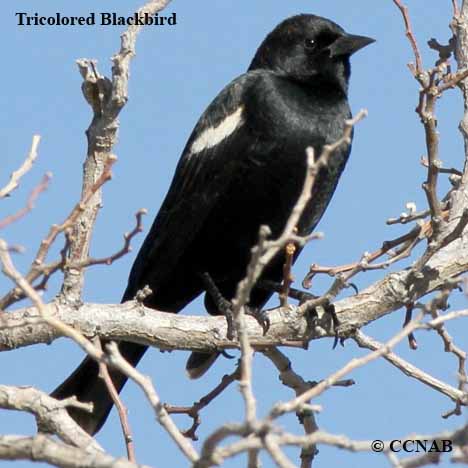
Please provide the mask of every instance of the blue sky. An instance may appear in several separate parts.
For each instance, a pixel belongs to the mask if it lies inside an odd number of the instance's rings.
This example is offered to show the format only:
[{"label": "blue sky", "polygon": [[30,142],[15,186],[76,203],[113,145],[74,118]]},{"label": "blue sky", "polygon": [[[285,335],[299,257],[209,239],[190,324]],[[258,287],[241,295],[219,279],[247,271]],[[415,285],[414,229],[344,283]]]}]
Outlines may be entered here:
[{"label": "blue sky", "polygon": [[[425,152],[422,128],[415,113],[418,87],[405,66],[412,58],[400,15],[392,1],[291,0],[287,2],[265,1],[173,1],[166,11],[177,13],[178,25],[146,28],[138,38],[137,55],[132,63],[128,105],[122,111],[114,179],[104,188],[104,205],[97,222],[91,250],[94,256],[108,255],[121,247],[122,235],[133,226],[133,213],[146,206],[145,233],[158,210],[185,142],[203,109],[228,82],[244,72],[263,37],[284,18],[297,13],[313,13],[331,18],[350,32],[374,37],[378,42],[353,56],[350,101],[354,113],[365,106],[370,114],[356,129],[351,158],[335,195],[318,229],[325,233],[325,238],[307,247],[294,269],[296,279],[301,280],[311,263],[334,265],[347,263],[380,246],[381,242],[405,232],[403,228],[385,226],[385,219],[400,214],[409,200],[425,208],[425,198],[420,186],[426,175],[418,160]],[[90,12],[111,11],[128,16],[141,4],[133,0],[67,2],[56,0],[32,1],[2,2],[0,20],[4,40],[0,124],[0,134],[3,145],[0,186],[24,158],[34,133],[42,135],[37,164],[10,199],[2,201],[2,217],[23,205],[29,191],[47,170],[55,176],[31,215],[0,233],[9,242],[25,245],[26,253],[14,259],[24,271],[51,223],[61,222],[80,195],[82,162],[86,152],[85,132],[92,114],[80,91],[81,80],[75,61],[78,57],[96,58],[101,73],[110,74],[110,57],[118,50],[122,27],[82,26],[19,27],[14,14],[18,11],[42,14],[86,15]],[[385,362],[376,362],[350,375],[358,384],[348,389],[332,389],[316,401],[325,407],[317,422],[322,429],[360,439],[391,439],[413,432],[426,433],[461,426],[463,417],[446,421],[439,416],[452,406],[446,398],[406,377]],[[62,340],[46,345],[0,354],[1,384],[32,385],[49,392],[81,361],[81,351],[72,343]],[[221,360],[203,380],[189,383],[183,371],[187,352],[161,353],[153,349],[138,368],[152,376],[163,400],[175,404],[188,404],[199,399],[233,368],[233,361]],[[187,466],[172,442],[155,422],[139,390],[130,383],[122,394],[130,409],[130,417],[135,437],[138,461],[159,466]],[[309,351],[285,350],[305,379],[320,380],[362,352],[351,342],[333,352],[331,339],[312,342]],[[422,2],[407,0],[426,66],[432,65],[435,56],[424,43],[433,36],[445,43],[449,37],[450,2]],[[119,302],[136,251],[143,239],[142,235],[134,241],[134,252],[110,267],[95,267],[87,272],[84,300],[96,302]],[[454,357],[443,352],[442,342],[434,334],[418,333],[419,351],[409,351],[405,342],[396,351],[431,374],[456,385],[456,363]],[[441,135],[441,157],[446,167],[460,167],[464,158],[457,126],[463,112],[459,92],[449,91],[439,105],[439,128]],[[255,356],[254,387],[262,416],[274,401],[290,399],[293,393],[281,386],[271,364],[261,356]],[[241,419],[241,397],[234,386],[202,413],[201,439],[225,420]],[[388,465],[384,458],[371,454],[352,454],[322,446],[315,466],[375,467]],[[1,412],[0,434],[34,434],[35,426],[32,416]],[[399,331],[404,315],[399,311],[365,328],[365,332],[382,341]],[[125,454],[115,413],[97,438],[114,455]],[[361,289],[385,273],[379,272],[360,275],[355,281]],[[293,416],[281,420],[287,429],[302,433]],[[315,281],[313,293],[321,293],[331,280],[325,278]],[[466,307],[464,296],[454,294],[452,307]],[[186,313],[203,313],[200,300],[188,307]],[[448,328],[462,344],[461,324]],[[56,292],[60,277],[50,282],[49,299]],[[245,464],[243,458],[226,463],[229,468]],[[176,418],[182,428],[191,423],[184,416]],[[11,285],[0,276],[0,291],[4,291]],[[264,467],[274,466],[268,457],[263,457]],[[287,451],[296,462],[297,450]],[[19,466],[33,466],[23,461]]]}]

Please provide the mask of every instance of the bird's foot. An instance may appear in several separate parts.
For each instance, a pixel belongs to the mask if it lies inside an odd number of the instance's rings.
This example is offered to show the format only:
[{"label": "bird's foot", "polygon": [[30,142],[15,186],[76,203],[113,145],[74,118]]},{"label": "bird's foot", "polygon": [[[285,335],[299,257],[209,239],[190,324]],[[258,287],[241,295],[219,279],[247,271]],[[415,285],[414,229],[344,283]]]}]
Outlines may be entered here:
[{"label": "bird's foot", "polygon": [[333,328],[335,333],[334,342],[332,347],[334,350],[339,342],[343,347],[344,343],[344,338],[339,337],[339,328],[341,323],[336,313],[334,304],[329,302],[317,307],[312,307],[307,311],[306,315],[307,325],[307,329],[311,332],[318,326],[319,322],[319,314],[317,309],[320,307],[323,309],[324,314],[328,314],[332,320]]},{"label": "bird's foot", "polygon": [[343,347],[344,345],[344,338],[339,337],[339,328],[341,324],[341,323],[336,313],[336,310],[334,304],[330,303],[328,303],[324,308],[325,313],[329,314],[332,320],[333,326],[333,327],[335,334],[333,346],[332,348],[335,349],[339,342]]},{"label": "bird's foot", "polygon": [[269,329],[271,323],[268,314],[269,310],[263,310],[259,308],[254,308],[250,306],[245,306],[244,309],[246,314],[251,316],[256,319],[256,320],[263,329],[263,335],[266,335]]},{"label": "bird's foot", "polygon": [[225,298],[217,287],[209,273],[205,272],[200,275],[206,291],[213,301],[218,310],[220,315],[224,315],[227,321],[227,337],[229,340],[233,340],[235,335],[234,331],[233,310],[232,303]]},{"label": "bird's foot", "polygon": [[[321,306],[323,309],[325,314],[328,314],[331,318],[333,324],[333,328],[335,332],[335,338],[333,346],[333,349],[335,349],[338,343],[339,337],[338,333],[338,329],[341,323],[336,313],[335,309],[334,304],[328,300]],[[316,296],[307,292],[298,290],[297,295],[299,299],[299,306],[309,301],[315,300],[320,298],[320,296]],[[308,313],[308,325],[311,327],[316,327],[319,316],[318,312],[316,307],[312,307]],[[343,342],[341,339],[340,342],[343,346]]]},{"label": "bird's foot", "polygon": [[[231,340],[235,339],[235,333],[233,309],[233,304],[224,297],[209,274],[210,273],[204,272],[201,276],[206,291],[213,301],[219,313],[225,316],[227,321],[227,338]],[[245,304],[244,309],[245,313],[255,318],[263,329],[265,335],[270,325],[269,319],[267,315],[267,311],[262,311],[261,309],[252,307]]]},{"label": "bird's foot", "polygon": [[[340,324],[334,305],[327,300],[326,303],[321,305],[325,313],[330,315],[335,333],[335,338],[333,346],[334,350],[339,342],[342,346],[345,340],[339,337],[338,331]],[[305,291],[293,288],[289,288],[288,293],[288,297],[297,300],[300,306],[307,302],[321,298],[317,296]],[[308,330],[312,330],[317,326],[319,317],[316,307],[311,307],[308,311],[306,319],[307,319]],[[263,289],[275,292],[282,292],[283,284],[268,280],[262,280],[257,284]],[[349,286],[355,288],[353,284]]]}]

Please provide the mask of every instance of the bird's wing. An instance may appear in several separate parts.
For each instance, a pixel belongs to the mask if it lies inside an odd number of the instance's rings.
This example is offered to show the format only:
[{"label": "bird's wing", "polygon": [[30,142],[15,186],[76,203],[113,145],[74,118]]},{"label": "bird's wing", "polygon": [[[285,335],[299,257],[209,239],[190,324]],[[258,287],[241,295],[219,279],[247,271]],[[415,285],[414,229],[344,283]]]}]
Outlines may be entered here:
[{"label": "bird's wing", "polygon": [[127,288],[124,294],[123,301],[133,298],[136,292],[147,284],[150,273],[152,285],[158,285],[171,271],[200,228],[225,187],[230,175],[253,141],[245,124],[242,97],[246,87],[255,79],[255,73],[248,73],[237,78],[222,91],[207,108],[196,125],[189,139],[177,166],[170,188],[132,267]]}]

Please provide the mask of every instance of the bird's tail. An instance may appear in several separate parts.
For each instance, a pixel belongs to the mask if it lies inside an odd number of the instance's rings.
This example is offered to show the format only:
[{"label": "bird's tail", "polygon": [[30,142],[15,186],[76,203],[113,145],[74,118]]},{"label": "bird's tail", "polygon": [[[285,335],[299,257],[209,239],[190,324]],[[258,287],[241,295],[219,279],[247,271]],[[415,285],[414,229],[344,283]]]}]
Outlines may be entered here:
[{"label": "bird's tail", "polygon": [[[91,413],[75,408],[68,408],[69,414],[76,422],[81,427],[87,432],[92,435],[99,431],[106,420],[113,406],[113,402],[110,396],[105,383],[99,376],[99,366],[92,358],[86,357],[75,371],[58,387],[52,392],[51,396],[61,400],[75,395],[80,402],[89,402],[93,403],[93,412]],[[146,346],[122,341],[119,345],[120,354],[134,367],[140,360],[147,348]],[[116,370],[109,369],[110,374],[114,384],[119,393],[128,378]]]},{"label": "bird's tail", "polygon": [[214,352],[215,353],[210,353],[192,352],[186,364],[186,372],[190,379],[196,379],[200,377],[206,373],[206,372],[216,360],[220,353]]}]

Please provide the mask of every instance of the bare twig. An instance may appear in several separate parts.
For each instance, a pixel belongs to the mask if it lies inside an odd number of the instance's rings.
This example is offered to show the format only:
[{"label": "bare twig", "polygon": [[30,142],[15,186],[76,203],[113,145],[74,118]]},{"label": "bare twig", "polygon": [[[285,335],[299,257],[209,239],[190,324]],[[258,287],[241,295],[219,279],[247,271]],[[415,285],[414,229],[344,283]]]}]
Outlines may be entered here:
[{"label": "bare twig", "polygon": [[321,394],[332,385],[350,372],[369,363],[386,354],[399,342],[403,339],[410,333],[417,328],[423,316],[421,312],[418,317],[408,324],[382,347],[360,358],[355,358],[350,361],[343,367],[315,386],[289,402],[277,404],[272,410],[269,417],[273,419],[288,412],[294,412],[300,409],[302,405],[306,403],[313,398]]},{"label": "bare twig", "polygon": [[[358,262],[334,267],[328,267],[315,264],[311,265],[308,273],[302,283],[304,288],[309,289],[313,278],[316,274],[323,273],[332,276],[353,271],[353,275],[360,271],[384,269],[402,259],[408,257],[416,245],[431,232],[430,222],[415,226],[409,233],[389,241],[384,241],[381,247],[373,252],[364,254]],[[378,264],[372,264],[375,260],[388,253],[401,244],[404,244],[393,254],[391,258]],[[347,275],[347,280],[351,277]]]},{"label": "bare twig", "polygon": [[[416,282],[418,277],[420,279],[425,275],[421,272],[427,265],[429,261],[436,253],[441,251],[442,249],[460,238],[464,230],[468,223],[468,208],[463,208],[458,219],[453,219],[445,233],[440,232],[436,239],[431,236],[424,254],[414,262],[410,270],[410,282]],[[441,218],[437,218],[440,220],[445,219],[445,215]],[[446,285],[444,281],[441,285],[442,286]],[[412,289],[409,283],[409,289]],[[433,222],[431,226],[435,226]]]},{"label": "bare twig", "polygon": [[[468,398],[463,392],[439,380],[427,373],[401,358],[393,352],[386,352],[382,357],[404,373],[406,375],[419,381],[424,384],[445,395],[455,402]],[[373,339],[366,335],[361,331],[357,331],[353,338],[360,347],[375,351],[383,348],[385,345]]]},{"label": "bare twig", "polygon": [[258,245],[252,249],[252,256],[247,269],[247,275],[245,279],[239,282],[236,293],[236,297],[232,300],[234,320],[241,350],[239,387],[245,402],[245,414],[246,422],[251,428],[255,424],[256,418],[256,404],[252,388],[252,365],[253,351],[248,336],[246,328],[245,319],[244,306],[248,301],[252,287],[255,282],[254,278],[257,272],[256,267],[260,262],[267,236],[269,235],[270,231],[266,226],[261,226]]},{"label": "bare twig", "polygon": [[[303,436],[298,436],[278,431],[278,434],[270,434],[270,439],[278,446],[292,446],[305,447],[313,444],[318,445],[325,445],[338,448],[352,452],[373,452],[373,445],[371,440],[353,440],[345,436],[332,434],[322,431],[317,431],[311,434]],[[453,431],[447,431],[436,434],[411,434],[398,437],[398,440],[426,441],[426,443],[439,442],[445,440],[449,440],[453,442],[454,454],[452,461],[458,461],[462,463],[467,458],[463,454],[463,449],[466,449],[466,440],[468,427],[466,425]],[[247,451],[262,448],[263,442],[261,437],[257,436],[242,439],[224,447],[216,449],[210,461],[214,464],[221,464],[224,459],[233,457]],[[391,451],[391,440],[386,441],[382,441],[383,454],[388,456]],[[403,466],[422,466],[420,465],[412,465],[408,459],[404,459],[405,461]],[[400,461],[394,456],[395,466],[401,466],[396,463]],[[200,467],[211,466],[208,464],[204,464]],[[418,454],[415,461],[417,461]]]},{"label": "bare twig", "polygon": [[397,218],[391,218],[387,219],[386,223],[387,225],[402,224],[408,224],[408,223],[416,221],[420,219],[424,219],[428,216],[430,215],[430,210],[423,210],[423,211],[407,214],[409,213],[403,213]]},{"label": "bare twig", "polygon": [[[451,291],[451,289],[447,289],[441,292],[438,297],[431,301],[424,309],[433,317],[433,324],[429,323],[428,325],[438,333],[444,344],[444,351],[453,354],[456,358],[458,362],[458,369],[459,391],[464,395],[466,400],[468,399],[467,385],[468,381],[466,370],[467,353],[455,344],[453,339],[445,327],[443,322],[434,322],[438,320],[440,316],[438,310],[440,308],[445,309],[447,306],[446,302]],[[455,409],[443,415],[446,418],[455,414],[460,416],[461,412],[461,404],[463,404],[462,399],[457,400]]]},{"label": "bare twig", "polygon": [[141,386],[156,412],[158,419],[163,427],[167,430],[184,454],[193,462],[198,458],[196,451],[193,448],[184,438],[180,433],[161,403],[151,383],[151,381],[142,375],[122,358],[115,343],[107,344],[110,354],[108,358],[101,350],[97,348],[80,333],[73,328],[67,325],[49,314],[39,295],[19,272],[15,268],[8,253],[7,246],[4,240],[0,239],[0,260],[3,265],[3,271],[9,277],[22,289],[33,302],[35,306],[40,312],[42,319],[59,331],[61,333],[71,338],[77,343],[92,357],[98,361],[110,362],[114,367],[132,379]]},{"label": "bare twig", "polygon": [[264,437],[264,444],[265,448],[275,463],[279,468],[296,468],[294,464],[288,459],[281,449],[279,444],[277,443],[276,439],[269,434]]},{"label": "bare twig", "polygon": [[406,35],[412,47],[415,59],[415,66],[414,72],[418,74],[422,73],[423,69],[421,54],[417,43],[416,39],[412,30],[411,21],[409,15],[408,8],[399,0],[393,0],[394,3],[398,8],[402,14],[405,25],[406,31]]},{"label": "bare twig", "polygon": [[141,209],[135,214],[136,220],[136,224],[133,230],[129,232],[124,234],[124,244],[120,250],[113,254],[107,257],[98,258],[94,258],[90,257],[84,260],[79,263],[73,264],[68,265],[69,268],[78,269],[96,265],[111,265],[115,261],[121,258],[127,254],[132,251],[131,243],[132,239],[139,233],[143,231],[143,224],[142,220],[143,216],[147,214],[147,209]]},{"label": "bare twig", "polygon": [[115,342],[112,342],[107,345],[107,350],[110,354],[106,359],[115,368],[134,381],[143,391],[154,410],[159,423],[163,426],[182,452],[192,463],[197,461],[199,457],[196,451],[192,445],[180,432],[163,405],[150,379],[139,372],[122,357]]},{"label": "bare twig", "polygon": [[[435,105],[437,100],[443,92],[463,82],[468,76],[468,69],[460,69],[452,75],[448,66],[450,55],[445,49],[435,67],[427,71],[423,71],[420,53],[412,31],[407,9],[399,0],[393,0],[402,13],[405,23],[406,31],[416,58],[416,68],[411,68],[415,77],[422,87],[419,97],[419,104],[416,110],[424,127],[427,151],[427,178],[423,186],[429,205],[431,216],[433,238],[437,241],[439,236],[442,219],[442,208],[437,196],[437,183],[438,175],[441,170],[442,164],[439,158],[439,136],[437,132],[437,121],[435,113]],[[441,46],[433,39],[429,44],[440,52]],[[450,51],[453,50],[454,41],[450,41]],[[454,3],[454,12],[458,13],[458,9]]]},{"label": "bare twig", "polygon": [[430,327],[436,327],[440,324],[445,322],[463,317],[468,317],[468,310],[461,310],[457,311],[453,311],[449,313],[443,314],[445,315],[440,315],[435,319],[432,320],[426,324],[425,325],[425,326]]},{"label": "bare twig", "polygon": [[75,423],[66,410],[67,407],[75,407],[88,412],[92,411],[92,405],[85,403],[78,402],[75,397],[70,398],[60,401],[54,399],[42,392],[32,387],[13,387],[0,385],[0,408],[11,410],[22,411],[30,413],[34,415],[37,421],[38,429],[42,432],[46,432],[55,434],[65,443],[91,451],[98,452],[102,452],[100,445],[87,433]]},{"label": "bare twig", "polygon": [[[118,412],[120,422],[124,438],[128,458],[130,462],[136,463],[136,459],[135,450],[132,433],[128,418],[128,410],[122,401],[111,377],[107,366],[104,361],[99,361],[99,376],[104,380],[109,394]],[[94,338],[93,343],[98,349],[102,351],[102,346],[99,338]]]},{"label": "bare twig", "polygon": [[279,295],[280,300],[280,304],[282,307],[287,306],[290,287],[294,280],[292,273],[292,267],[296,248],[295,243],[291,242],[286,245],[285,250],[285,255],[286,259],[283,268],[283,277],[282,290]]},{"label": "bare twig", "polygon": [[31,211],[34,207],[35,202],[40,194],[47,189],[51,177],[51,173],[46,173],[43,177],[39,184],[32,190],[28,197],[27,201],[26,206],[17,211],[17,212],[2,219],[0,219],[0,230],[11,224],[17,221]]},{"label": "bare twig", "polygon": [[102,351],[100,351],[87,339],[79,332],[72,327],[59,320],[50,314],[48,309],[35,289],[31,286],[27,280],[15,267],[10,256],[7,243],[2,239],[0,239],[0,261],[2,264],[3,273],[15,283],[33,303],[44,321],[64,336],[68,336],[81,346],[84,351],[97,360],[102,359]]},{"label": "bare twig", "polygon": [[[280,373],[279,378],[284,385],[294,390],[296,396],[299,396],[311,387],[310,383],[305,381],[300,375],[293,371],[290,360],[280,351],[276,348],[270,348],[262,353],[271,360]],[[310,434],[318,430],[314,414],[308,405],[305,405],[297,414],[299,420],[303,426],[306,434]],[[301,457],[301,468],[310,468],[316,453],[316,446],[313,444],[310,446],[302,448]]]},{"label": "bare twig", "polygon": [[168,414],[186,414],[193,419],[193,424],[189,429],[182,432],[183,435],[195,441],[199,439],[196,434],[197,429],[201,423],[201,419],[199,414],[201,410],[207,406],[227,388],[230,384],[239,379],[239,368],[232,373],[224,375],[219,384],[212,390],[198,401],[189,407],[173,406],[175,405],[164,404],[165,409],[167,410]]},{"label": "bare twig", "polygon": [[247,468],[261,468],[260,462],[258,457],[259,455],[259,450],[257,449],[253,449],[248,451],[248,461]]},{"label": "bare twig", "polygon": [[18,187],[20,179],[30,170],[37,157],[37,150],[41,137],[38,135],[33,135],[31,147],[29,152],[25,160],[19,168],[11,174],[10,179],[6,186],[0,189],[0,199],[10,195],[13,190]]},{"label": "bare twig", "polygon": [[[462,177],[463,173],[457,169],[453,168],[449,168],[439,167],[439,173],[443,173],[447,174],[456,175]],[[421,157],[421,163],[425,168],[429,168],[429,163],[427,159],[423,157]],[[392,223],[387,223],[390,224]]]},{"label": "bare twig", "polygon": [[[115,160],[114,156],[107,161],[106,168],[100,177],[96,181],[90,189],[73,208],[65,220],[59,225],[53,224],[46,238],[41,241],[40,246],[37,252],[34,260],[29,271],[25,276],[25,279],[30,285],[44,273],[43,264],[46,256],[52,244],[60,233],[64,232],[74,224],[87,205],[94,194],[102,185],[112,177],[111,168]],[[15,288],[0,299],[0,309],[4,309],[21,298],[26,297],[21,292],[21,288]],[[58,268],[60,263],[54,265]]]},{"label": "bare twig", "polygon": [[[143,229],[142,224],[142,218],[146,211],[145,209],[141,209],[135,214],[137,222],[134,229],[129,233],[124,233],[124,245],[119,251],[109,256],[96,259],[91,257],[78,264],[69,264],[67,258],[66,254],[69,248],[71,232],[69,227],[62,228],[65,236],[65,241],[64,246],[60,252],[60,260],[54,261],[50,263],[33,264],[34,272],[30,271],[26,277],[27,278],[31,277],[33,281],[38,278],[42,280],[32,285],[36,291],[46,290],[48,282],[51,276],[58,271],[62,270],[66,267],[76,269],[84,268],[95,265],[109,265],[121,258],[132,250],[131,243],[132,239]],[[0,306],[6,300],[6,307],[12,303],[27,297],[18,287],[6,294],[0,301]],[[65,223],[66,227],[70,223]]]},{"label": "bare twig", "polygon": [[[462,69],[464,70],[459,70],[455,73],[451,73],[446,75],[442,78],[443,83],[439,85],[437,89],[439,95],[448,89],[452,89],[459,85],[461,81],[465,80],[468,76],[468,69]],[[453,168],[453,173],[458,174],[460,172]],[[446,172],[447,174],[447,170],[443,170],[439,172]]]}]

